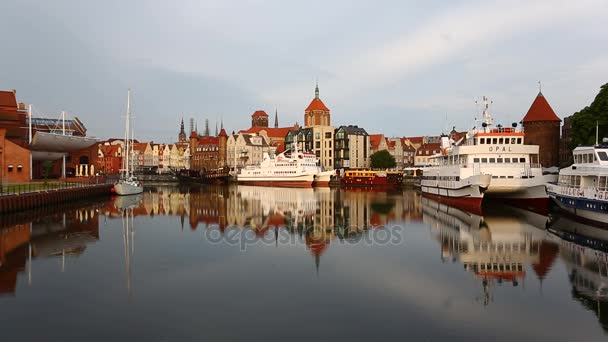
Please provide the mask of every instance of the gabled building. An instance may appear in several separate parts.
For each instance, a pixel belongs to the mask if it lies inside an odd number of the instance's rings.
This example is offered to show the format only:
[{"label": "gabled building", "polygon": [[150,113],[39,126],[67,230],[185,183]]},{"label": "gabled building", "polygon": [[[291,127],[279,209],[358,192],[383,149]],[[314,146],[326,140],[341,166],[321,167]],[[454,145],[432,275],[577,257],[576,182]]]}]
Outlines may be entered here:
[{"label": "gabled building", "polygon": [[230,135],[227,140],[227,165],[232,169],[236,168],[237,169],[247,166],[260,165],[263,160],[264,152],[271,156],[275,155],[276,147],[269,143],[267,136],[238,132],[240,133]]},{"label": "gabled building", "polygon": [[522,124],[525,132],[525,144],[530,145],[539,145],[539,162],[544,167],[548,167],[559,166],[560,125],[561,120],[555,113],[540,90],[529,110],[522,120]]},{"label": "gabled building", "polygon": [[26,148],[27,144],[26,117],[25,105],[21,103],[17,105],[15,91],[0,91],[0,180],[4,182],[26,182],[30,180],[30,156],[31,152]]},{"label": "gabled building", "polygon": [[427,166],[435,164],[435,160],[431,158],[441,152],[440,143],[427,143],[422,145],[418,150],[417,148],[416,154],[414,160],[414,167],[420,167]]},{"label": "gabled building", "polygon": [[348,126],[340,126],[335,130],[334,143],[334,169],[344,169],[342,170],[368,168],[370,165],[370,138],[368,134],[364,129],[357,126],[350,125]]}]

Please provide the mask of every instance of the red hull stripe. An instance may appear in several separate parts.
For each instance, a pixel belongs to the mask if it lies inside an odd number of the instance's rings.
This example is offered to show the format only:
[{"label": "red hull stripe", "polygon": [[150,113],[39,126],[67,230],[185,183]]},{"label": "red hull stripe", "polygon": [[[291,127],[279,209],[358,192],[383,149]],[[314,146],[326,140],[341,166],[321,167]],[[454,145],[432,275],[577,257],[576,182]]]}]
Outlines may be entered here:
[{"label": "red hull stripe", "polygon": [[319,181],[315,181],[313,184],[314,187],[329,187],[329,183],[330,183],[329,181],[325,182]]},{"label": "red hull stripe", "polygon": [[427,193],[421,193],[425,197],[430,198],[438,202],[447,204],[459,209],[461,209],[472,213],[481,216],[482,212],[481,207],[483,198],[465,197],[448,197]]},{"label": "red hull stripe", "polygon": [[312,182],[308,181],[240,181],[239,184],[248,185],[258,186],[281,187],[303,188],[307,188],[312,187]]}]

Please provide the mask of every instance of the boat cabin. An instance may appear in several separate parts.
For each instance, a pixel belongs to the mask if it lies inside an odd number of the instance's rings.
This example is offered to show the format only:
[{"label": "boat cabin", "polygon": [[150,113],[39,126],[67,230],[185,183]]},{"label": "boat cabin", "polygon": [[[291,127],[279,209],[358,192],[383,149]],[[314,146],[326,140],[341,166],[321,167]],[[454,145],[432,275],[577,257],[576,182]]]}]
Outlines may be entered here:
[{"label": "boat cabin", "polygon": [[608,145],[600,145],[598,146],[583,146],[575,148],[573,152],[574,164],[589,164],[604,165],[608,165]]}]

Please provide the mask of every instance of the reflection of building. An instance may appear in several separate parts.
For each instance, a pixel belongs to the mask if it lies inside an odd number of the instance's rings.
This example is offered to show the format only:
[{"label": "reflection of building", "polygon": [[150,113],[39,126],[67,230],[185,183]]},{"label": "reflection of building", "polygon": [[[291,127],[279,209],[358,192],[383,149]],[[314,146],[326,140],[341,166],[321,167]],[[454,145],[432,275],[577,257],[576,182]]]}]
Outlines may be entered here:
[{"label": "reflection of building", "polygon": [[498,283],[509,282],[516,286],[526,277],[526,266],[530,265],[541,282],[546,276],[556,258],[558,251],[557,245],[546,239],[545,232],[537,227],[543,228],[547,218],[537,214],[513,209],[509,214],[487,215],[483,217],[441,204],[427,198],[422,198],[424,223],[430,224],[431,228],[441,245],[441,260],[448,260],[457,261],[463,264],[465,269],[475,274],[482,282],[484,290],[484,304],[488,303],[490,296],[490,287]]},{"label": "reflection of building", "polygon": [[[48,211],[40,211],[40,217],[34,218],[33,222],[12,224],[0,230],[0,294],[7,293],[14,293],[17,285],[17,274],[28,270],[28,281],[31,281],[31,264],[34,259],[56,257],[61,258],[61,270],[65,269],[65,258],[82,254],[88,244],[99,239],[99,218],[95,207],[85,207],[76,209],[69,209],[62,213],[48,215]],[[32,221],[31,217],[20,218]]]}]

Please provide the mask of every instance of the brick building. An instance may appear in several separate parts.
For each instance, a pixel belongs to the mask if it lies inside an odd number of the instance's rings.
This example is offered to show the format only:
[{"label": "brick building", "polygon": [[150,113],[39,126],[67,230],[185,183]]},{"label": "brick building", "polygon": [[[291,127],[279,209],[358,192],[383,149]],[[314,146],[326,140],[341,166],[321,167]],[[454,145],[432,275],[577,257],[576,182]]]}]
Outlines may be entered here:
[{"label": "brick building", "polygon": [[570,139],[569,134],[572,127],[571,116],[563,118],[563,124],[561,130],[560,147],[559,151],[560,155],[559,159],[560,167],[567,167],[573,163],[573,159],[572,150],[570,146]]},{"label": "brick building", "polygon": [[217,136],[208,136],[210,135],[200,136],[194,129],[190,135],[190,169],[198,171],[206,171],[225,167],[227,164],[226,158],[227,152],[227,140],[228,136],[222,124],[222,128]]},{"label": "brick building", "polygon": [[522,120],[522,124],[525,132],[525,144],[539,146],[539,161],[543,167],[548,167],[559,166],[560,127],[561,120],[553,110],[541,92],[539,92],[527,113]]},{"label": "brick building", "polygon": [[24,103],[17,104],[15,91],[0,91],[0,182],[26,182],[30,180],[30,151],[26,148],[27,144],[27,137],[26,122],[27,114]]}]

